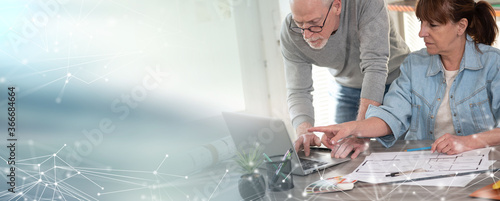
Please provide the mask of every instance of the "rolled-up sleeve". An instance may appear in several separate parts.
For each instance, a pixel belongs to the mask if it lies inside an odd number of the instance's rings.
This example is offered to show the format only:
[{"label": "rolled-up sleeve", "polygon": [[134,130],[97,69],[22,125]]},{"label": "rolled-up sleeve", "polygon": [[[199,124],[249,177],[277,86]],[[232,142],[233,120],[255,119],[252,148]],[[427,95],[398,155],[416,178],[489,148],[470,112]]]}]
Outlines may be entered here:
[{"label": "rolled-up sleeve", "polygon": [[410,78],[411,74],[409,62],[410,58],[408,56],[401,66],[401,74],[391,85],[390,89],[386,95],[382,106],[377,107],[371,105],[367,111],[365,118],[376,117],[381,119],[388,124],[392,132],[393,133],[376,139],[387,147],[394,145],[395,141],[406,133],[410,125],[412,107],[411,80]]}]

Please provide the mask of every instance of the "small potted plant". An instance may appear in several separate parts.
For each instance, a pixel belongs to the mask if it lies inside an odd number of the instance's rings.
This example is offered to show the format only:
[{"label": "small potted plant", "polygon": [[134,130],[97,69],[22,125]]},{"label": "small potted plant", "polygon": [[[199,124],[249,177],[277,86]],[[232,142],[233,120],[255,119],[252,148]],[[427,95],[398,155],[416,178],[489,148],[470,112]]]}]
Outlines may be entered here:
[{"label": "small potted plant", "polygon": [[258,169],[263,163],[262,151],[258,148],[256,148],[247,152],[241,151],[237,151],[235,160],[237,164],[241,167],[241,171],[243,174],[240,178],[238,185],[239,192],[242,198],[246,201],[253,200],[257,200],[265,196],[266,190],[266,186],[265,181],[263,175],[259,173]]}]

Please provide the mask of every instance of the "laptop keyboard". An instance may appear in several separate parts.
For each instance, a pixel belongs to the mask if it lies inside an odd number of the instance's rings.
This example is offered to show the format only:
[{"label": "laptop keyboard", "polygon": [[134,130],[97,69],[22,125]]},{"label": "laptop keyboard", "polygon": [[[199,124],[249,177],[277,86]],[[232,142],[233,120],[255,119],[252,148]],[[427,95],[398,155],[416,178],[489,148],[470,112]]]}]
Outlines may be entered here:
[{"label": "laptop keyboard", "polygon": [[318,161],[306,159],[301,158],[300,161],[303,168],[305,170],[312,168],[319,167],[328,163],[324,162]]}]

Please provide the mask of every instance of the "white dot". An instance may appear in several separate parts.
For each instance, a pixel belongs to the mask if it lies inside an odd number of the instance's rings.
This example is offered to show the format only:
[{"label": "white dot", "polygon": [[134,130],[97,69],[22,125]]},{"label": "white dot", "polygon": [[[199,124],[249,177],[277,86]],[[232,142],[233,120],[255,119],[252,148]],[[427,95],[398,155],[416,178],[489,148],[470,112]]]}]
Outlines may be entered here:
[{"label": "white dot", "polygon": [[226,173],[229,172],[228,168],[227,170],[226,168]]},{"label": "white dot", "polygon": [[157,173],[157,171],[153,171],[153,174],[156,175]]},{"label": "white dot", "polygon": [[185,179],[188,179],[188,176],[185,176]]},{"label": "white dot", "polygon": [[36,164],[38,165],[39,168],[40,166],[40,164]]},{"label": "white dot", "polygon": [[97,192],[97,196],[100,196],[102,194],[98,193]]},{"label": "white dot", "polygon": [[165,157],[169,157],[169,155],[167,153]]},{"label": "white dot", "polygon": [[59,185],[56,183],[58,182],[54,183],[55,186]]},{"label": "white dot", "polygon": [[288,194],[288,198],[292,198],[292,194]]}]

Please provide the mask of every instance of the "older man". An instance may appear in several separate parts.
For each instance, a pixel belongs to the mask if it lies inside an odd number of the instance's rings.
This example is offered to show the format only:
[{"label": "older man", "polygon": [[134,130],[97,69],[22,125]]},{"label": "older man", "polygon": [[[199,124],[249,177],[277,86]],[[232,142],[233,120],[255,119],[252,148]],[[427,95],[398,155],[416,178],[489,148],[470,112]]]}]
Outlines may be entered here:
[{"label": "older man", "polygon": [[[311,70],[312,64],[323,67],[327,67],[329,71],[339,85],[338,102],[335,118],[337,123],[363,119],[366,111],[370,104],[377,106],[381,104],[385,92],[392,81],[399,76],[399,66],[410,51],[402,39],[396,32],[389,16],[384,0],[290,0],[291,13],[286,18],[281,29],[281,46],[284,59],[288,94],[288,104],[292,123],[296,130],[297,138],[295,145],[297,151],[303,148],[308,156],[310,146],[317,146],[321,145],[320,139],[306,130],[314,125],[314,110],[312,104],[313,83]],[[363,139],[348,139],[336,149],[332,150],[332,157],[346,157],[352,150],[356,151],[351,157],[355,158],[363,149]]]}]

